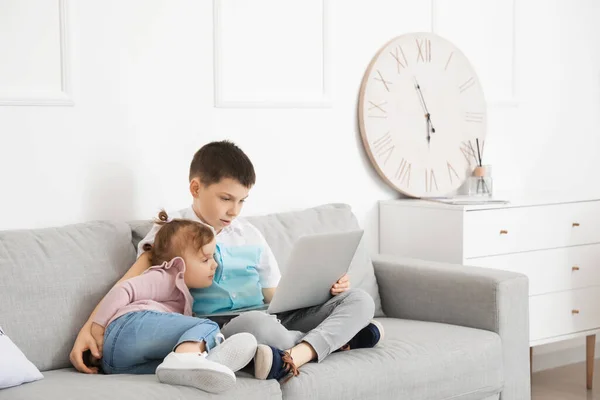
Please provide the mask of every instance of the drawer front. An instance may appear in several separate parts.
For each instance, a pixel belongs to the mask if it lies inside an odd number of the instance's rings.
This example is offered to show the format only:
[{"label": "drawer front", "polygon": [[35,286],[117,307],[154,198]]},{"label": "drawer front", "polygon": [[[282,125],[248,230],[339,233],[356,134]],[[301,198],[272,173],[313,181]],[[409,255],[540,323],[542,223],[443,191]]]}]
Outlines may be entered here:
[{"label": "drawer front", "polygon": [[529,295],[535,295],[600,285],[600,244],[589,245],[561,248],[495,256],[469,259],[465,264],[489,268],[498,269],[522,273],[529,277]]},{"label": "drawer front", "polygon": [[600,243],[600,200],[591,202],[569,203],[553,205],[469,211],[465,213],[464,226],[464,257],[469,258],[536,250],[595,243]]},{"label": "drawer front", "polygon": [[530,297],[530,341],[534,341],[596,328],[600,328],[600,286]]}]

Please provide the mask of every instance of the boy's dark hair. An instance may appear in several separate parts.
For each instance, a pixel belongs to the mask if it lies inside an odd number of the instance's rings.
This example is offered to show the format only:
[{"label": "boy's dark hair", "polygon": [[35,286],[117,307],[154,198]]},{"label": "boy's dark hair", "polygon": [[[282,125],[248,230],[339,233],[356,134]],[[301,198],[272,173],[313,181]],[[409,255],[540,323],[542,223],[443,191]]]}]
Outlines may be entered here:
[{"label": "boy's dark hair", "polygon": [[175,257],[179,256],[181,257],[188,246],[192,246],[193,249],[199,250],[214,239],[214,234],[212,230],[202,223],[190,220],[180,219],[170,219],[165,211],[161,209],[155,223],[162,226],[156,234],[153,245],[146,243],[143,247],[144,251],[149,251],[151,264],[158,265],[169,261]]},{"label": "boy's dark hair", "polygon": [[225,178],[229,178],[234,179],[247,188],[249,188],[255,184],[256,177],[253,165],[247,155],[237,146],[233,142],[226,140],[209,143],[200,148],[195,154],[191,163],[190,168],[189,181],[198,177],[203,185],[207,186],[219,182]]}]

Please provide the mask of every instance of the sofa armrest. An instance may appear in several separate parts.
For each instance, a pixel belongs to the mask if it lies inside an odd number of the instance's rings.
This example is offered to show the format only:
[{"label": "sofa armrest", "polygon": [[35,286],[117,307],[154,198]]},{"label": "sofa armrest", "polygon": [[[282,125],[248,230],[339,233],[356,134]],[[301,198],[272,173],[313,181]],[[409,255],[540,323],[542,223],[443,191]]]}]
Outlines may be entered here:
[{"label": "sofa armrest", "polygon": [[384,313],[389,317],[444,323],[497,332],[502,340],[505,378],[505,387],[502,393],[502,400],[530,398],[529,346],[529,311],[528,278],[521,274],[493,269],[472,267],[391,256],[376,256],[373,261]]},{"label": "sofa armrest", "polygon": [[520,328],[528,328],[528,278],[524,275],[516,273],[492,269],[472,267],[391,256],[376,256],[373,261],[384,312],[387,316],[398,318],[445,323],[481,329],[500,333],[501,323],[509,317],[516,318]]}]

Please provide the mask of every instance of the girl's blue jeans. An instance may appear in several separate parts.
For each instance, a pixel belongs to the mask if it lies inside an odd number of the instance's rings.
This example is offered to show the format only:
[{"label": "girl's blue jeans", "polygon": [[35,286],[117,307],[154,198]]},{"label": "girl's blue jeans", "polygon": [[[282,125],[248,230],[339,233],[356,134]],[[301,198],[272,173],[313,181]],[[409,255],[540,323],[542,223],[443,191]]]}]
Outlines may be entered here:
[{"label": "girl's blue jeans", "polygon": [[170,352],[183,342],[198,342],[205,341],[207,351],[216,345],[215,341],[216,335],[220,332],[217,324],[211,320],[198,318],[175,313],[166,313],[154,311],[139,311],[129,313],[122,316],[110,323],[105,332],[104,337],[102,365],[104,372],[108,374],[154,374],[157,367]]}]

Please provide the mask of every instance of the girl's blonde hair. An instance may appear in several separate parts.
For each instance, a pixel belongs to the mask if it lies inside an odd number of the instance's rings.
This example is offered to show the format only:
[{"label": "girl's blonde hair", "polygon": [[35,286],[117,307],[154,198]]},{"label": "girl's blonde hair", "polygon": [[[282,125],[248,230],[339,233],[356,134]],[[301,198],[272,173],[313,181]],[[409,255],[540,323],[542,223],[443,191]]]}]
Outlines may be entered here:
[{"label": "girl's blonde hair", "polygon": [[153,246],[148,243],[143,246],[144,250],[150,252],[150,260],[153,265],[159,265],[172,259],[178,256],[182,256],[184,251],[190,246],[195,250],[199,251],[214,239],[214,233],[209,227],[199,222],[182,219],[170,219],[165,211],[161,209],[155,223],[161,226],[156,234]]}]

